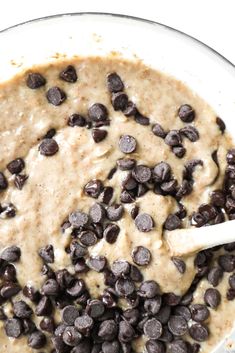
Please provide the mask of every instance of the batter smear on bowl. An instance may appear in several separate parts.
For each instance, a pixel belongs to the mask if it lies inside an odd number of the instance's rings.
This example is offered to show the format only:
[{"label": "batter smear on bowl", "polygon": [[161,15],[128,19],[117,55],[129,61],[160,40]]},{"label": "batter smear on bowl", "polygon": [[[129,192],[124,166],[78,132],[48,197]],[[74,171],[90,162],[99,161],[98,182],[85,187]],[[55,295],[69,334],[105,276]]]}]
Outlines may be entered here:
[{"label": "batter smear on bowl", "polygon": [[209,226],[235,218],[235,151],[223,121],[204,101],[180,82],[140,63],[111,58],[88,58],[60,61],[32,68],[0,85],[0,111],[1,115],[0,136],[0,281],[0,337],[1,353],[35,352],[52,353],[129,353],[133,352],[160,353],[185,353],[210,352],[231,328],[234,320],[235,298],[235,243],[217,247],[185,258],[171,257],[164,238],[164,232],[182,228]]}]

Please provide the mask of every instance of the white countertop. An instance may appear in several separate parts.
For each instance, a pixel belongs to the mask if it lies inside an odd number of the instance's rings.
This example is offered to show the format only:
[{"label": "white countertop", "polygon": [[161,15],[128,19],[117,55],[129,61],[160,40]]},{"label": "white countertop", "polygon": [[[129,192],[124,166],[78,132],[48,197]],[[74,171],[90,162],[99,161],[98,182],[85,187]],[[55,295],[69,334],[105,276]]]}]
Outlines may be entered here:
[{"label": "white countertop", "polygon": [[234,39],[235,29],[235,0],[147,0],[143,1],[139,0],[64,0],[5,0],[1,7],[0,16],[0,29],[31,19],[61,13],[90,11],[103,12],[111,12],[132,15],[149,19],[166,24],[193,36],[209,45],[235,64],[235,43]]}]

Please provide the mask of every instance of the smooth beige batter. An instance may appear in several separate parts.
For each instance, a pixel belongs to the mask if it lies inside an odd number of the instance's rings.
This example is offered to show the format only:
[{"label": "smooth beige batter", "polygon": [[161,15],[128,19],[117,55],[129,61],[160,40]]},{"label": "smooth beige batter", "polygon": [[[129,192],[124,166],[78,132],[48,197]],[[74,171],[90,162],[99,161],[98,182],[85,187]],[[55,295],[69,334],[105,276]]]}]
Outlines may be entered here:
[{"label": "smooth beige batter", "polygon": [[[42,73],[47,80],[47,85],[34,91],[26,87],[24,74],[0,85],[0,113],[1,117],[0,132],[0,168],[11,181],[7,190],[0,195],[0,202],[12,202],[17,208],[16,218],[0,221],[0,249],[12,244],[18,245],[22,251],[21,261],[17,264],[17,276],[22,286],[29,282],[38,289],[44,279],[39,273],[43,263],[37,254],[39,248],[48,244],[53,244],[55,251],[55,262],[52,269],[70,268],[70,258],[63,250],[70,240],[69,230],[65,235],[61,233],[60,226],[71,211],[78,209],[88,212],[90,206],[94,203],[94,199],[86,197],[83,192],[84,185],[93,178],[102,179],[106,186],[113,186],[115,191],[113,201],[119,201],[121,179],[125,177],[125,172],[117,171],[111,181],[107,180],[108,173],[115,166],[117,159],[123,157],[118,147],[119,136],[129,134],[136,138],[138,145],[136,152],[131,155],[141,164],[153,166],[163,160],[171,164],[174,175],[180,184],[184,164],[189,160],[196,158],[202,159],[204,163],[203,167],[197,167],[194,177],[195,181],[193,192],[182,200],[189,214],[196,210],[201,203],[208,202],[210,191],[221,186],[221,176],[214,185],[217,168],[211,157],[212,152],[218,149],[218,153],[221,171],[225,170],[225,154],[231,143],[227,135],[222,135],[215,122],[216,116],[212,109],[201,99],[181,83],[169,77],[145,67],[142,63],[133,63],[110,58],[92,58],[80,59],[76,58],[67,62],[59,62],[31,70]],[[145,279],[154,279],[160,284],[162,291],[183,294],[190,285],[195,273],[192,257],[186,259],[187,269],[183,276],[179,273],[172,262],[164,244],[162,226],[168,215],[177,209],[176,201],[171,197],[158,196],[151,191],[136,201],[142,212],[148,212],[153,218],[157,227],[147,233],[142,233],[137,230],[128,212],[132,205],[125,205],[125,216],[118,222],[121,231],[115,244],[111,245],[104,240],[100,241],[89,251],[93,254],[102,254],[111,262],[116,259],[126,259],[131,262],[131,249],[137,245],[143,245],[151,250],[153,261],[144,270]],[[196,110],[196,119],[193,123],[200,133],[200,139],[195,143],[184,140],[187,152],[183,159],[177,159],[162,139],[155,136],[151,131],[151,127],[138,125],[133,119],[113,110],[106,84],[106,75],[111,72],[117,72],[123,80],[129,99],[135,102],[141,113],[149,117],[152,123],[159,122],[165,130],[179,129],[185,126],[176,114],[180,104],[189,103]],[[75,112],[86,116],[89,105],[98,102],[102,103],[108,108],[111,125],[107,129],[108,133],[107,138],[98,144],[94,143],[90,131],[85,128],[67,126],[67,118]],[[235,302],[228,302],[224,299],[217,312],[211,313],[211,328],[212,334],[207,342],[202,344],[202,353],[207,352],[222,338],[225,331],[232,326]],[[17,157],[23,157],[26,165],[26,174],[30,175],[22,190],[15,189],[13,178],[6,169],[6,164]],[[27,346],[25,338],[15,340],[7,338],[2,328],[0,335],[0,353],[26,353],[34,351]],[[55,138],[59,146],[59,152],[52,157],[41,156],[38,150],[39,141],[51,127],[57,130]],[[59,108],[48,103],[45,94],[46,90],[53,86],[58,86],[66,91],[67,99]],[[103,275],[91,271],[84,277],[93,295],[97,296],[102,289]],[[75,83],[66,83],[58,78],[58,73],[69,64],[73,64],[76,68],[79,80]],[[220,286],[224,297],[228,284],[225,278]],[[201,286],[209,287],[209,283],[202,281]],[[142,352],[141,341],[136,349]],[[200,298],[200,287],[196,295]],[[42,320],[35,317],[36,322]],[[7,310],[11,311],[9,304]]]}]

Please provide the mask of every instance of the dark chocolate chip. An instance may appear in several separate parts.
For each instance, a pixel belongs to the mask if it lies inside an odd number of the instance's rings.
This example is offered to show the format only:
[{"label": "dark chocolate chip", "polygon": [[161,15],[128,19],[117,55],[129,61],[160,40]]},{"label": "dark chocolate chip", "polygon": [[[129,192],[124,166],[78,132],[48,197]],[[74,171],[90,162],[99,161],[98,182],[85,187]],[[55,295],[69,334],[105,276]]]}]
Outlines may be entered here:
[{"label": "dark chocolate chip", "polygon": [[191,304],[191,303],[193,299],[193,293],[191,293],[190,291],[186,293],[182,298],[180,304],[182,305],[186,305],[186,306],[190,304]]},{"label": "dark chocolate chip", "polygon": [[144,302],[144,308],[147,313],[151,315],[156,315],[159,311],[161,307],[162,301],[162,297],[160,295],[156,295],[154,298],[150,299],[146,299]]},{"label": "dark chocolate chip", "polygon": [[118,260],[114,261],[111,267],[111,269],[113,273],[116,277],[121,277],[127,275],[130,271],[130,265],[127,261],[123,260]]},{"label": "dark chocolate chip", "polygon": [[28,176],[23,174],[17,174],[19,175],[15,175],[14,181],[14,185],[18,188],[16,189],[22,190],[23,187],[25,183],[28,178]]},{"label": "dark chocolate chip", "polygon": [[121,219],[123,215],[124,211],[124,207],[122,205],[118,204],[114,204],[114,205],[108,207],[106,211],[107,213],[107,218],[111,221],[117,221]]},{"label": "dark chocolate chip", "polygon": [[234,271],[235,267],[235,255],[230,254],[227,254],[219,256],[218,261],[219,264],[225,272],[230,272]]},{"label": "dark chocolate chip", "polygon": [[47,316],[51,314],[52,308],[52,304],[49,298],[45,296],[43,296],[40,300],[36,307],[35,312],[36,315],[39,316]]},{"label": "dark chocolate chip", "polygon": [[11,246],[6,248],[2,251],[0,258],[8,262],[15,262],[19,261],[19,260],[21,256],[21,251],[19,247],[15,246]]},{"label": "dark chocolate chip", "polygon": [[153,220],[151,216],[145,213],[141,213],[143,214],[138,214],[138,215],[135,219],[135,224],[137,228],[140,232],[148,232],[152,230],[154,226],[154,224]]},{"label": "dark chocolate chip", "polygon": [[[89,300],[86,307],[86,312],[89,316],[93,318],[97,318],[103,315],[103,314],[105,310],[104,304],[100,300],[96,299],[92,299],[94,300]],[[76,326],[78,325],[75,322]]]},{"label": "dark chocolate chip", "polygon": [[47,91],[46,95],[48,102],[55,106],[59,106],[60,105],[65,101],[66,97],[66,95],[64,91],[58,87],[54,86],[56,87],[52,87]]},{"label": "dark chocolate chip", "polygon": [[32,315],[33,311],[32,310],[27,303],[21,300],[16,302],[13,305],[13,311],[16,317],[21,318],[28,318]]},{"label": "dark chocolate chip", "polygon": [[46,342],[46,337],[41,331],[37,330],[36,329],[33,333],[32,332],[28,338],[28,343],[29,347],[33,348],[34,349],[39,349],[45,346]]},{"label": "dark chocolate chip", "polygon": [[51,339],[54,349],[55,350],[51,352],[55,353],[53,352],[60,353],[67,353],[69,352],[68,347],[63,341],[62,336],[62,335],[58,336],[53,336]]},{"label": "dark chocolate chip", "polygon": [[30,299],[31,301],[36,302],[38,301],[40,297],[39,293],[34,287],[30,285],[26,285],[23,289],[23,295]]},{"label": "dark chocolate chip", "polygon": [[137,110],[136,106],[132,101],[128,101],[126,108],[123,110],[123,114],[128,117],[133,116],[135,116],[137,112]]},{"label": "dark chocolate chip", "polygon": [[223,134],[226,128],[226,126],[224,122],[220,117],[216,117],[216,124],[217,124],[219,128],[222,133]]},{"label": "dark chocolate chip", "polygon": [[160,336],[159,340],[166,343],[169,343],[173,341],[173,336],[171,332],[169,330],[167,326],[163,326],[163,331],[161,337]]},{"label": "dark chocolate chip", "polygon": [[7,319],[5,322],[5,330],[6,334],[8,337],[17,338],[23,333],[23,326],[21,320],[16,318],[11,318],[13,319]]},{"label": "dark chocolate chip", "polygon": [[139,165],[135,167],[134,168],[132,171],[132,175],[135,179],[137,182],[141,183],[145,183],[149,181],[151,177],[151,169],[148,167],[144,165]]},{"label": "dark chocolate chip", "polygon": [[85,282],[81,279],[76,279],[73,284],[73,285],[68,288],[67,289],[66,291],[70,296],[74,297],[78,297],[84,293],[86,289],[86,287]]},{"label": "dark chocolate chip", "polygon": [[17,283],[7,282],[5,282],[1,289],[0,293],[2,297],[8,299],[14,296],[20,292],[21,288]]},{"label": "dark chocolate chip", "polygon": [[43,259],[45,263],[53,263],[54,261],[54,249],[52,245],[48,245],[44,247],[39,250],[39,256]]},{"label": "dark chocolate chip", "polygon": [[177,257],[172,257],[171,259],[174,264],[179,272],[182,274],[184,274],[186,270],[186,263],[181,259]]},{"label": "dark chocolate chip", "polygon": [[143,276],[139,269],[134,265],[131,265],[130,274],[130,278],[135,282],[142,282],[143,280]]},{"label": "dark chocolate chip", "polygon": [[87,214],[83,212],[79,211],[74,211],[76,212],[72,212],[69,216],[69,222],[70,222],[72,226],[77,227],[85,227],[83,226],[87,225],[89,218]]},{"label": "dark chocolate chip", "polygon": [[175,340],[169,344],[169,352],[172,353],[189,353],[187,343],[185,341],[181,340],[177,340],[179,339]]},{"label": "dark chocolate chip", "polygon": [[104,269],[107,263],[106,257],[98,255],[96,256],[92,256],[88,258],[87,263],[87,264],[90,269],[92,269],[97,272],[102,272]]},{"label": "dark chocolate chip", "polygon": [[204,299],[205,303],[213,309],[217,308],[219,305],[221,301],[221,296],[220,292],[217,289],[213,288],[208,288],[205,293],[204,295]]},{"label": "dark chocolate chip", "polygon": [[136,180],[132,177],[131,173],[129,173],[122,182],[122,186],[125,190],[129,191],[134,190],[137,186],[138,184]]},{"label": "dark chocolate chip", "polygon": [[123,316],[126,321],[131,325],[134,326],[138,323],[140,314],[138,309],[132,308],[131,309],[127,309],[123,312]]},{"label": "dark chocolate chip", "polygon": [[127,278],[120,278],[116,281],[115,288],[115,289],[117,293],[120,297],[126,297],[132,295],[135,290],[135,286],[132,280],[131,280]]},{"label": "dark chocolate chip", "polygon": [[72,260],[76,260],[84,257],[87,253],[87,248],[83,246],[76,241],[72,241],[70,245],[71,255]]},{"label": "dark chocolate chip", "polygon": [[16,271],[15,266],[11,264],[6,264],[8,265],[4,266],[3,271],[1,274],[1,276],[5,281],[10,282],[15,282],[16,280]]},{"label": "dark chocolate chip", "polygon": [[125,190],[124,189],[121,193],[120,197],[120,201],[123,203],[133,203],[135,200],[135,198],[131,192],[131,191],[129,192]]},{"label": "dark chocolate chip", "polygon": [[193,108],[188,104],[184,104],[182,105],[181,105],[178,111],[178,115],[183,122],[187,123],[192,122],[195,118],[195,112]]},{"label": "dark chocolate chip", "polygon": [[187,138],[192,142],[196,142],[199,138],[199,133],[197,129],[193,126],[190,125],[185,127],[180,130],[180,134]]},{"label": "dark chocolate chip", "polygon": [[152,130],[153,134],[164,139],[165,138],[167,133],[164,130],[160,124],[157,123],[153,125]]},{"label": "dark chocolate chip", "polygon": [[85,184],[84,191],[86,195],[94,198],[98,198],[103,189],[103,185],[101,181],[97,179],[92,179],[94,180],[90,180],[86,185]]},{"label": "dark chocolate chip", "polygon": [[116,224],[110,223],[105,227],[104,232],[104,237],[107,242],[111,244],[115,243],[117,239],[118,233],[119,235],[120,230],[119,226]]},{"label": "dark chocolate chip", "polygon": [[235,290],[233,288],[229,288],[227,291],[226,296],[227,300],[229,300],[230,301],[235,299]]},{"label": "dark chocolate chip", "polygon": [[197,322],[202,322],[208,319],[209,315],[210,314],[208,309],[206,305],[202,304],[194,304],[190,306],[191,313],[192,317],[193,320]]},{"label": "dark chocolate chip", "polygon": [[119,147],[122,153],[128,154],[134,152],[136,149],[137,143],[135,138],[129,135],[122,135],[119,141]]},{"label": "dark chocolate chip", "polygon": [[14,160],[7,164],[7,168],[11,174],[18,174],[24,169],[25,165],[24,160],[22,158],[18,158]]},{"label": "dark chocolate chip", "polygon": [[78,258],[74,266],[74,269],[76,273],[84,273],[88,271],[89,270],[88,266],[87,266],[85,261],[84,258],[80,258],[79,260]]},{"label": "dark chocolate chip", "polygon": [[216,208],[208,204],[203,204],[201,205],[200,205],[198,209],[199,213],[200,213],[208,220],[212,220],[217,216],[217,212]]},{"label": "dark chocolate chip", "polygon": [[139,212],[139,208],[136,204],[135,207],[134,205],[130,212],[131,218],[134,219],[136,218]]},{"label": "dark chocolate chip", "polygon": [[92,129],[92,136],[96,144],[97,143],[98,143],[102,141],[106,138],[107,134],[107,131],[106,130],[98,129],[94,128],[96,129]]},{"label": "dark chocolate chip", "polygon": [[151,255],[150,251],[146,248],[142,246],[136,246],[132,251],[131,255],[133,260],[136,264],[140,266],[144,266],[149,264],[151,260]]},{"label": "dark chocolate chip", "polygon": [[78,317],[75,321],[75,325],[79,332],[81,332],[84,336],[88,336],[93,326],[93,318],[86,314],[82,314],[84,315]]},{"label": "dark chocolate chip", "polygon": [[152,340],[148,340],[145,345],[146,352],[149,353],[165,353],[166,351],[166,349],[163,343],[158,341]]},{"label": "dark chocolate chip", "polygon": [[97,122],[107,120],[108,116],[108,112],[106,107],[103,104],[99,103],[95,103],[88,109],[88,113],[89,117],[92,121]]},{"label": "dark chocolate chip", "polygon": [[183,180],[181,185],[177,192],[176,197],[179,199],[191,193],[192,189],[192,184],[187,180]]},{"label": "dark chocolate chip", "polygon": [[179,304],[181,300],[181,297],[177,295],[172,292],[167,292],[169,293],[164,293],[163,297],[164,301],[164,303],[170,306],[175,306]]},{"label": "dark chocolate chip", "polygon": [[235,150],[234,148],[229,150],[228,150],[226,158],[227,158],[227,163],[233,165],[235,164]]},{"label": "dark chocolate chip", "polygon": [[172,149],[172,150],[176,157],[181,158],[183,158],[186,153],[186,149],[182,146],[174,146]]},{"label": "dark chocolate chip", "polygon": [[81,115],[75,113],[70,116],[69,115],[68,121],[69,122],[67,122],[69,126],[74,127],[76,126],[83,127],[86,125],[86,119]]},{"label": "dark chocolate chip", "polygon": [[171,177],[171,168],[169,164],[165,162],[161,162],[155,166],[153,170],[153,172],[154,180],[158,183],[160,183],[168,181]]},{"label": "dark chocolate chip", "polygon": [[102,353],[119,353],[120,351],[120,343],[116,340],[111,342],[110,341],[106,341],[102,343]]},{"label": "dark chocolate chip", "polygon": [[156,282],[152,280],[147,280],[149,281],[144,281],[140,286],[138,292],[138,294],[142,297],[150,299],[154,297],[159,294],[160,294],[160,288],[157,282]]},{"label": "dark chocolate chip", "polygon": [[82,245],[87,246],[92,246],[96,244],[97,240],[96,234],[93,231],[89,230],[84,230],[86,231],[82,231],[79,235],[79,239],[82,244]]},{"label": "dark chocolate chip", "polygon": [[229,252],[234,251],[235,249],[235,242],[231,242],[233,243],[229,243],[224,245],[224,249]]},{"label": "dark chocolate chip", "polygon": [[107,206],[111,200],[113,196],[113,188],[109,186],[108,187],[104,187],[104,188],[100,195],[100,200],[101,202],[106,204]]},{"label": "dark chocolate chip", "polygon": [[129,323],[125,321],[121,321],[119,324],[119,332],[118,337],[121,342],[131,342],[133,339],[135,335],[135,332],[133,328]]},{"label": "dark chocolate chip", "polygon": [[165,182],[162,183],[160,187],[161,187],[161,190],[165,193],[163,194],[167,194],[174,195],[176,193],[177,189],[178,183],[176,179],[172,179],[172,180]]},{"label": "dark chocolate chip", "polygon": [[117,73],[114,72],[107,75],[107,83],[108,89],[111,93],[115,92],[114,93],[118,92],[123,91],[124,87],[124,85],[120,77]]},{"label": "dark chocolate chip", "polygon": [[134,117],[136,123],[140,124],[141,125],[146,126],[150,124],[150,119],[147,117],[143,115],[137,110]]},{"label": "dark chocolate chip", "polygon": [[0,174],[0,191],[1,191],[5,190],[8,186],[8,184],[7,180],[5,176],[1,171]]},{"label": "dark chocolate chip", "polygon": [[182,316],[186,321],[189,321],[191,318],[191,313],[188,307],[180,305],[174,308],[174,314],[178,316]]},{"label": "dark chocolate chip", "polygon": [[44,317],[40,322],[39,327],[40,325],[41,330],[45,331],[49,333],[53,333],[54,332],[55,324],[53,318],[49,317]]},{"label": "dark chocolate chip", "polygon": [[106,320],[102,322],[99,328],[98,335],[100,337],[104,340],[107,341],[111,341],[115,339],[117,335],[118,331],[118,327],[115,321],[113,320]]},{"label": "dark chocolate chip", "polygon": [[148,320],[147,320],[144,325],[143,330],[144,330],[144,334],[150,339],[157,339],[161,336],[162,332],[162,325],[160,321],[159,322],[156,318],[152,318]]},{"label": "dark chocolate chip", "polygon": [[71,65],[68,65],[64,70],[60,72],[59,77],[63,80],[70,83],[73,83],[77,81],[77,75],[75,67]]},{"label": "dark chocolate chip", "polygon": [[195,159],[188,161],[185,165],[185,169],[183,175],[184,178],[189,180],[192,179],[193,173],[196,167],[199,166],[203,166],[203,161],[199,159]]},{"label": "dark chocolate chip", "polygon": [[182,336],[187,332],[188,328],[187,322],[184,318],[184,317],[176,315],[172,315],[169,320],[168,325],[169,330],[171,331],[173,335],[178,336]]},{"label": "dark chocolate chip", "polygon": [[41,87],[45,85],[46,83],[46,81],[44,77],[39,73],[29,73],[27,77],[26,82],[27,86],[31,89],[36,89]]},{"label": "dark chocolate chip", "polygon": [[107,176],[107,179],[110,180],[112,179],[117,170],[116,166],[115,168],[114,166],[109,172]]},{"label": "dark chocolate chip", "polygon": [[57,143],[54,139],[44,139],[39,146],[39,150],[41,155],[46,156],[52,156],[54,155],[58,152],[59,148],[58,144]]},{"label": "dark chocolate chip", "polygon": [[224,207],[225,203],[225,196],[222,190],[216,190],[212,192],[210,196],[210,200],[212,204],[213,205],[217,207]]},{"label": "dark chocolate chip", "polygon": [[50,296],[57,296],[59,293],[60,289],[58,284],[56,280],[51,278],[52,279],[48,279],[42,286],[41,291],[43,295]]},{"label": "dark chocolate chip", "polygon": [[102,222],[105,216],[105,211],[104,207],[100,204],[98,203],[96,203],[90,208],[89,215],[91,219],[93,221],[91,222],[98,223]]},{"label": "dark chocolate chip", "polygon": [[24,333],[24,335],[26,335],[30,334],[35,331],[36,327],[35,323],[30,319],[23,319],[22,321]]},{"label": "dark chocolate chip", "polygon": [[233,275],[229,276],[229,284],[232,289],[235,289],[235,274],[231,274]]},{"label": "dark chocolate chip", "polygon": [[178,130],[172,130],[168,132],[164,140],[166,144],[172,147],[181,145],[182,139],[181,141],[181,136]]},{"label": "dark chocolate chip", "polygon": [[128,102],[128,96],[123,92],[115,92],[117,93],[112,93],[111,100],[112,105],[115,111],[121,110],[122,111],[126,109]]},{"label": "dark chocolate chip", "polygon": [[44,136],[43,139],[49,138],[49,139],[54,137],[56,133],[56,130],[53,128],[52,128],[48,130]]},{"label": "dark chocolate chip", "polygon": [[209,331],[207,327],[205,325],[199,324],[193,324],[189,329],[189,333],[190,335],[195,341],[202,342],[208,339],[209,335]]},{"label": "dark chocolate chip", "polygon": [[211,268],[207,275],[207,278],[210,284],[214,286],[212,287],[216,287],[220,282],[223,276],[223,272],[221,268],[219,266]]},{"label": "dark chocolate chip", "polygon": [[63,339],[64,343],[68,345],[69,346],[74,347],[78,345],[81,341],[82,340],[82,336],[81,334],[76,327],[72,326],[68,326],[70,327],[66,327],[63,333]]},{"label": "dark chocolate chip", "polygon": [[180,218],[177,215],[173,214],[169,214],[164,224],[164,228],[167,230],[171,231],[177,229],[181,227],[181,222]]},{"label": "dark chocolate chip", "polygon": [[125,171],[133,169],[136,163],[137,162],[133,159],[129,158],[125,158],[121,159],[118,159],[117,162],[117,166],[118,166],[120,170]]},{"label": "dark chocolate chip", "polygon": [[79,318],[79,312],[78,308],[73,305],[69,305],[65,307],[64,308],[62,314],[62,319],[65,324],[70,326],[73,325],[78,316]]}]

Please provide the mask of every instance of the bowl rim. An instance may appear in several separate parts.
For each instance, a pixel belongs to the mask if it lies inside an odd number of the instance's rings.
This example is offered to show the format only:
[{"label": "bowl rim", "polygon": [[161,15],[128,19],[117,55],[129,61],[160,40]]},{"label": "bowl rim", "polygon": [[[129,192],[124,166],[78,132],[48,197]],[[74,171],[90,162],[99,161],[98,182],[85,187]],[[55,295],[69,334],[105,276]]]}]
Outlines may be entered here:
[{"label": "bowl rim", "polygon": [[184,32],[175,28],[157,21],[147,19],[136,16],[122,14],[118,13],[100,12],[84,11],[86,12],[74,12],[62,13],[51,15],[35,18],[18,23],[0,30],[0,38],[1,34],[5,34],[9,31],[13,30],[28,24],[32,24],[45,21],[47,20],[51,20],[66,17],[94,16],[99,17],[112,17],[116,18],[129,20],[135,22],[139,22],[155,26],[159,26],[163,28],[185,37],[190,40],[212,52],[215,56],[219,57],[224,63],[235,69],[235,63],[232,62],[223,55],[213,48],[207,44],[191,35]]}]

